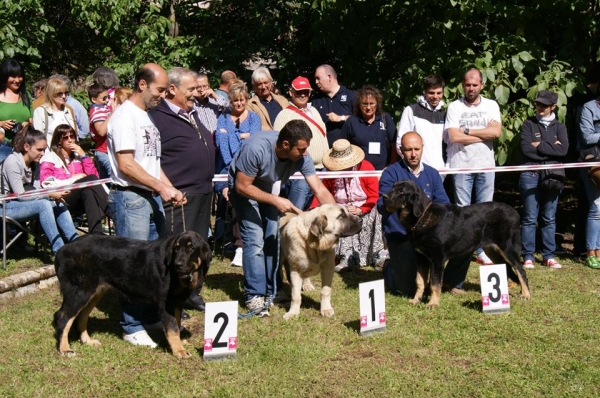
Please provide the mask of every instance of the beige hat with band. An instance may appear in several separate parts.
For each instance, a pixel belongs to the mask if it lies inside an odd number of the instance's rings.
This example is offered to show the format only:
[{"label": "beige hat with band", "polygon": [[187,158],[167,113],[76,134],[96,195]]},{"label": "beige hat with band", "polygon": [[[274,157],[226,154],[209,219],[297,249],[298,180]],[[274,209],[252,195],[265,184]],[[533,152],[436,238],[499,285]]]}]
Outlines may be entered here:
[{"label": "beige hat with band", "polygon": [[361,162],[365,157],[364,151],[359,147],[355,145],[351,145],[349,141],[345,139],[338,139],[333,144],[332,148],[325,153],[322,160],[324,166],[331,171],[337,171],[350,168]]}]

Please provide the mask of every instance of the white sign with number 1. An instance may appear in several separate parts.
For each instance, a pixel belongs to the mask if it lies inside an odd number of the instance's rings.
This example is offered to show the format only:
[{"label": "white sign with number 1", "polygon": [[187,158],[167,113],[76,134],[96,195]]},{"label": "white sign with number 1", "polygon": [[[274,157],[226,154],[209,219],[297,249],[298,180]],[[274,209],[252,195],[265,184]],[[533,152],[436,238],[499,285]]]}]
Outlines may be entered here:
[{"label": "white sign with number 1", "polygon": [[484,313],[497,313],[510,311],[510,304],[506,268],[506,264],[494,264],[496,265],[480,266],[480,278],[482,297],[482,308]]},{"label": "white sign with number 1", "polygon": [[384,282],[383,280],[376,280],[376,281],[361,283],[359,285],[360,317],[360,333],[364,334],[376,331],[382,331],[386,329],[387,322],[385,305]]},{"label": "white sign with number 1", "polygon": [[235,357],[237,348],[237,325],[238,305],[238,301],[229,301],[227,302],[214,302],[206,303],[205,316],[204,352],[203,356],[205,360],[229,357]]}]

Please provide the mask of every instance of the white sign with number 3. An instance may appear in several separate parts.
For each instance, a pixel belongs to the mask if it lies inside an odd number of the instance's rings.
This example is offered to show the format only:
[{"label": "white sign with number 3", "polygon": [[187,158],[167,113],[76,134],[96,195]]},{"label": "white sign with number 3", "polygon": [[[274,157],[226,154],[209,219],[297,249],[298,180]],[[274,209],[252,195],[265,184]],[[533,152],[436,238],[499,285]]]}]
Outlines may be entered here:
[{"label": "white sign with number 3", "polygon": [[363,334],[375,331],[385,330],[387,322],[385,304],[385,299],[384,280],[376,280],[376,281],[361,283],[359,285],[360,317],[360,333]]},{"label": "white sign with number 3", "polygon": [[510,304],[506,268],[506,264],[496,264],[494,265],[480,266],[480,278],[482,297],[482,308],[484,313],[496,313],[510,311]]},{"label": "white sign with number 3", "polygon": [[204,353],[203,355],[204,359],[216,359],[220,357],[236,356],[237,344],[237,327],[238,305],[238,301],[229,301],[227,302],[214,302],[206,303],[205,316]]}]

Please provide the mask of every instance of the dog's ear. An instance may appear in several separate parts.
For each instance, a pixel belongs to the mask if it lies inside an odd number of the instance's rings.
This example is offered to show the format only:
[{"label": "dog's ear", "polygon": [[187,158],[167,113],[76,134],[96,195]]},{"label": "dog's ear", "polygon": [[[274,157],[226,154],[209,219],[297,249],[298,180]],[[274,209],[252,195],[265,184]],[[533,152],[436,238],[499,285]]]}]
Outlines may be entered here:
[{"label": "dog's ear", "polygon": [[320,216],[314,218],[311,224],[310,229],[310,233],[316,237],[320,237],[323,233],[327,226],[327,217],[324,215],[318,215]]},{"label": "dog's ear", "polygon": [[164,258],[165,270],[165,274],[166,274],[170,271],[170,266],[174,260],[174,255],[176,247],[175,248],[176,242],[175,244],[176,238],[174,237],[170,237],[166,240],[165,245],[165,253]]},{"label": "dog's ear", "polygon": [[418,218],[422,215],[423,211],[423,208],[422,203],[419,199],[419,197],[418,193],[415,193],[410,196],[410,201],[412,205],[412,212],[415,217]]},{"label": "dog's ear", "polygon": [[200,246],[200,258],[202,263],[202,267],[204,275],[208,272],[209,266],[212,259],[212,253],[209,245],[203,239],[202,242]]}]

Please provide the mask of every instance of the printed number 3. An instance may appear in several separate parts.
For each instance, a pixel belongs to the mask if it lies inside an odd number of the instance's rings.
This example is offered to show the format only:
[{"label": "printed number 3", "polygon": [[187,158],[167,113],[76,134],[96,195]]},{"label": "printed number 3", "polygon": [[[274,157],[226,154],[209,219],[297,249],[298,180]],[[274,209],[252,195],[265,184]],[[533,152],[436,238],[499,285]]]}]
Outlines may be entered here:
[{"label": "printed number 3", "polygon": [[496,295],[490,294],[489,297],[490,300],[495,303],[499,301],[501,298],[501,293],[499,285],[500,285],[500,280],[499,276],[495,273],[492,273],[488,275],[488,282],[492,282],[492,280],[495,280],[495,283],[493,283],[492,288],[497,294]]}]

